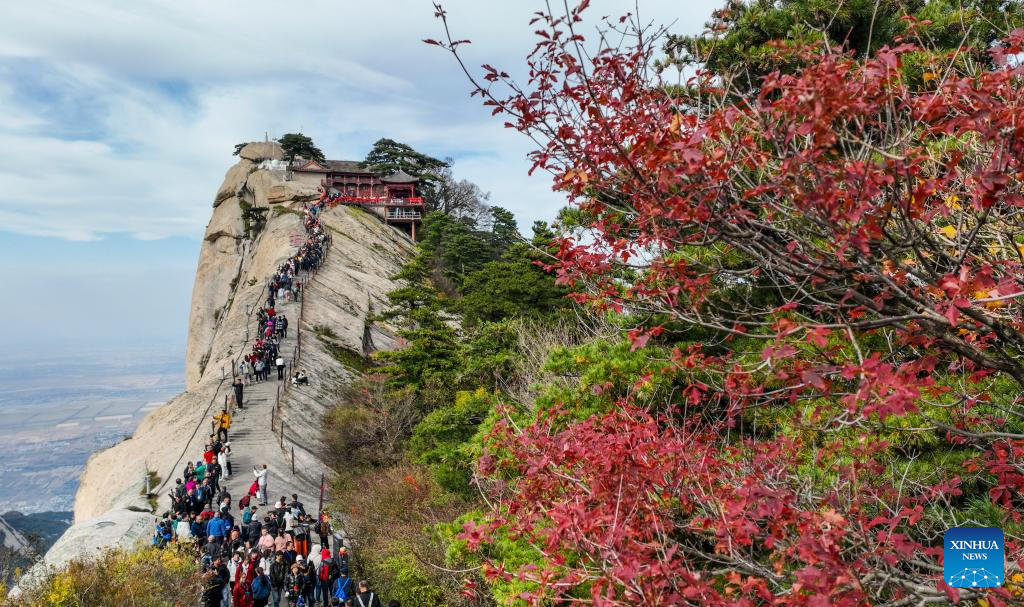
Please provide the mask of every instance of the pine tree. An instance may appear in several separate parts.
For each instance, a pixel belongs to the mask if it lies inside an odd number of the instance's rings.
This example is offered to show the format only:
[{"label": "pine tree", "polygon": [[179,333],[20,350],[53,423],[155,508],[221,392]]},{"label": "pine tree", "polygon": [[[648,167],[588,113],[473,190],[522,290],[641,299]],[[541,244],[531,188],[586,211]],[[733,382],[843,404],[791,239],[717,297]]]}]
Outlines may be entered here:
[{"label": "pine tree", "polygon": [[289,133],[279,137],[278,142],[281,146],[287,160],[293,160],[298,156],[321,163],[327,162],[322,151],[316,146],[311,138],[300,133]]}]

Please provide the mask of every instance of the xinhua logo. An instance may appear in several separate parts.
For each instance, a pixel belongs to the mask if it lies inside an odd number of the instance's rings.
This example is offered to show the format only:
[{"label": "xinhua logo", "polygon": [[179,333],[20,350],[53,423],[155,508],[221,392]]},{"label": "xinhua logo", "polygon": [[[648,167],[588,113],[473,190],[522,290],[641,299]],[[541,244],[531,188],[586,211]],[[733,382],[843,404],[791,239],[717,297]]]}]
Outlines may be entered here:
[{"label": "xinhua logo", "polygon": [[956,527],[946,531],[944,537],[944,574],[946,583],[950,586],[964,588],[1001,586],[1004,580],[1004,535],[1001,529],[994,527]]}]

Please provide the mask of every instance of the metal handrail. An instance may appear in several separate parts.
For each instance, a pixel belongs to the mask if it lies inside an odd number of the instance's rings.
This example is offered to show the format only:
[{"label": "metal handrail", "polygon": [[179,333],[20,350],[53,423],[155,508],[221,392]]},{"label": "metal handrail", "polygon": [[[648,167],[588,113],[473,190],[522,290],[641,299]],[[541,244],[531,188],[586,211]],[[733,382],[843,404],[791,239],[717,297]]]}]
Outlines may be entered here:
[{"label": "metal handrail", "polygon": [[391,219],[416,219],[422,217],[422,213],[415,211],[407,211],[403,209],[389,209],[386,218]]}]

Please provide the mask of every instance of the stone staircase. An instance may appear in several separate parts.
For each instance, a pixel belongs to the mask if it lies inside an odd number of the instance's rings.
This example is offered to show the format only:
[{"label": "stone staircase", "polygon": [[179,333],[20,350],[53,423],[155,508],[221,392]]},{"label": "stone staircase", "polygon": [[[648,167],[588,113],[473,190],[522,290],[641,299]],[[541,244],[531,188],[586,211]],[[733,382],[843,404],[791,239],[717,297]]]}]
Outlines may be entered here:
[{"label": "stone staircase", "polygon": [[[290,452],[287,441],[283,442],[279,433],[272,429],[275,406],[278,400],[278,391],[283,391],[288,378],[278,381],[275,367],[267,381],[246,385],[243,392],[243,409],[232,409],[232,425],[228,435],[231,448],[230,460],[233,474],[225,480],[235,508],[238,500],[247,493],[254,480],[253,467],[268,464],[268,502],[270,506],[281,496],[289,497],[296,492],[311,514],[319,499],[319,486],[313,485],[298,475],[293,475]],[[295,337],[300,329],[299,322],[300,310],[298,302],[278,304],[277,310],[284,313],[289,320],[289,337],[282,340],[280,348],[285,359],[289,361],[296,342]],[[225,391],[230,393],[230,385],[225,385]]]}]

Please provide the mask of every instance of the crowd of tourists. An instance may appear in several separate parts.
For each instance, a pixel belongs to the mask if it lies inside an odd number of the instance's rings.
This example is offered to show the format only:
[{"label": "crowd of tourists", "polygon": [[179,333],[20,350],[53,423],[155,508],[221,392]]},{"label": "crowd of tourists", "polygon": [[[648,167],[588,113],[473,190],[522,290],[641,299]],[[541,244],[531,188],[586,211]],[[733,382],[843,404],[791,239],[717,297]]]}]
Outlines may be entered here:
[{"label": "crowd of tourists", "polygon": [[[254,466],[246,495],[232,496],[225,481],[240,472],[232,468],[230,435],[233,418],[227,406],[213,417],[211,433],[199,460],[187,463],[170,493],[171,509],[155,521],[153,544],[161,548],[174,543],[191,546],[201,566],[206,584],[202,599],[205,607],[305,607],[343,605],[350,607],[382,607],[381,601],[365,582],[354,582],[349,576],[349,556],[341,535],[336,533],[326,512],[309,513],[297,494],[278,497],[270,506],[270,471],[267,465]],[[307,207],[304,217],[306,240],[296,253],[281,265],[267,283],[267,299],[255,316],[260,328],[250,353],[240,358],[232,384],[234,406],[244,410],[244,386],[269,380],[271,368],[276,367],[278,381],[286,380],[281,345],[288,334],[288,319],[274,307],[280,302],[299,301],[303,287],[299,272],[314,272],[322,262],[331,239],[320,223],[320,214],[327,201],[323,196],[320,201]],[[303,370],[290,379],[295,383],[309,383]]]}]

